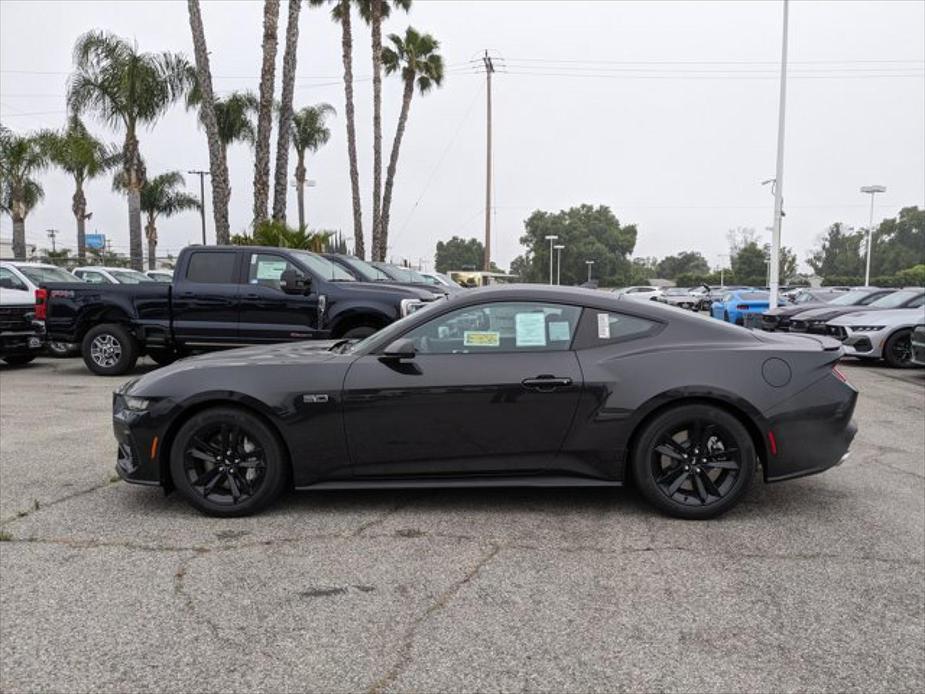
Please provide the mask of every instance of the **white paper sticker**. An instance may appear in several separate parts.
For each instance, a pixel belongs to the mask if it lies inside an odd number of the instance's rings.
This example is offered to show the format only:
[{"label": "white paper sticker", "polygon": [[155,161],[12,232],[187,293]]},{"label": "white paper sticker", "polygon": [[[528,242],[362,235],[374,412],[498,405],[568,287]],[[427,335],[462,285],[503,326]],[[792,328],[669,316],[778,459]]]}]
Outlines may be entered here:
[{"label": "white paper sticker", "polygon": [[610,316],[606,313],[597,313],[598,331],[598,339],[610,339]]},{"label": "white paper sticker", "polygon": [[268,261],[262,260],[258,262],[257,273],[257,279],[264,280],[279,280],[282,274],[285,270],[287,266],[287,261]]},{"label": "white paper sticker", "polygon": [[546,331],[545,314],[541,313],[517,313],[515,322],[516,346],[546,346]]},{"label": "white paper sticker", "polygon": [[570,341],[570,327],[568,321],[553,321],[548,324],[550,342],[551,341]]},{"label": "white paper sticker", "polygon": [[493,331],[464,331],[464,346],[471,347],[496,347],[500,346],[500,333]]}]

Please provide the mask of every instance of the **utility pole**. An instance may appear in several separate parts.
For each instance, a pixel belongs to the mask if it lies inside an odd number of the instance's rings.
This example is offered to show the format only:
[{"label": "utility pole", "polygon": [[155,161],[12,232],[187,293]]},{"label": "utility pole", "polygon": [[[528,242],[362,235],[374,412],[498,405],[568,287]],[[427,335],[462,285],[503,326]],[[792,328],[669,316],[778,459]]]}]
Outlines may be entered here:
[{"label": "utility pole", "polygon": [[486,196],[485,219],[485,238],[483,264],[483,270],[486,272],[490,271],[491,263],[491,203],[492,175],[492,102],[491,77],[495,70],[487,50],[484,51],[483,62],[486,70],[487,88],[487,94],[486,105],[487,109],[486,134]]},{"label": "utility pole", "polygon": [[772,309],[777,307],[778,303],[779,279],[779,263],[781,239],[781,228],[783,213],[783,175],[787,67],[788,27],[789,0],[783,0],[783,19],[782,42],[778,130],[776,172],[774,186],[774,224],[770,254],[769,286],[770,291],[769,304]]},{"label": "utility pole", "polygon": [[590,284],[592,277],[592,267],[595,262],[594,260],[586,260],[585,262],[587,266],[588,272],[588,280],[587,280]]},{"label": "utility pole", "polygon": [[557,252],[557,261],[556,284],[559,285],[561,284],[561,258],[562,250],[566,247],[563,245],[555,245],[554,248]]},{"label": "utility pole", "polygon": [[206,236],[205,204],[204,197],[204,175],[210,175],[210,171],[195,170],[191,170],[187,172],[192,175],[198,175],[200,178],[200,203],[202,238],[202,244],[207,245]]},{"label": "utility pole", "polygon": [[546,235],[545,238],[549,243],[550,248],[549,263],[549,284],[552,285],[553,283],[553,269],[554,241],[558,240],[558,235]]},{"label": "utility pole", "polygon": [[58,233],[58,229],[49,229],[45,232],[51,241],[52,247],[52,253],[56,253],[56,237]]},{"label": "utility pole", "polygon": [[870,271],[873,227],[874,207],[874,199],[876,194],[886,192],[886,187],[879,185],[872,185],[860,188],[860,192],[871,195],[870,216],[867,237],[867,244],[865,282],[865,286],[870,286]]}]

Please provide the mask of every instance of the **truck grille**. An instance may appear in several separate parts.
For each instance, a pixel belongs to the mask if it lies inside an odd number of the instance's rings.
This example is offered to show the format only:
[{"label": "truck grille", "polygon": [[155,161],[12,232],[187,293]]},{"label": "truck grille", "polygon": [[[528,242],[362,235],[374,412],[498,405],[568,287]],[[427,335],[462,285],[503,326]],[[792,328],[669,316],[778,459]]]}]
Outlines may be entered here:
[{"label": "truck grille", "polygon": [[0,309],[0,332],[13,332],[29,330],[32,328],[31,322],[34,315],[34,306],[2,306]]}]

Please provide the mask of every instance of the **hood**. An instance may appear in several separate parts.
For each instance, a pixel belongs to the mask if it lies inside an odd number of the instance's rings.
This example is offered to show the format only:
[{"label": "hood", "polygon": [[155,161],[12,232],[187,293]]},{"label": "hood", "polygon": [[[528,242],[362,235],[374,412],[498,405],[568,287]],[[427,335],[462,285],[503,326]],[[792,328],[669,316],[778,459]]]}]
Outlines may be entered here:
[{"label": "hood", "polygon": [[27,290],[18,290],[14,289],[0,288],[0,305],[7,306],[34,306],[35,300],[33,293]]},{"label": "hood", "polygon": [[329,351],[330,347],[344,340],[312,340],[304,341],[247,347],[213,352],[201,355],[185,358],[146,374],[139,378],[126,384],[121,391],[126,392],[139,393],[167,378],[183,374],[188,371],[218,368],[232,368],[294,364],[304,365],[324,362],[342,357],[340,353]]},{"label": "hood", "polygon": [[829,306],[810,310],[794,315],[794,318],[801,321],[819,320],[826,321],[847,314],[862,311],[878,311],[883,309],[873,309],[869,307],[855,306]]},{"label": "hood", "polygon": [[787,305],[774,309],[769,309],[764,315],[783,316],[793,316],[799,313],[810,310],[826,306],[824,302],[808,302],[797,305]]},{"label": "hood", "polygon": [[859,325],[881,325],[893,327],[900,327],[904,325],[912,326],[923,321],[925,317],[925,308],[890,309],[883,309],[865,310],[842,315],[832,320],[831,324],[844,326]]},{"label": "hood", "polygon": [[367,296],[371,293],[380,295],[384,298],[388,297],[407,298],[421,300],[429,300],[434,297],[434,293],[417,287],[386,282],[352,281],[354,282],[339,282],[338,287],[348,293],[352,292],[363,293]]}]

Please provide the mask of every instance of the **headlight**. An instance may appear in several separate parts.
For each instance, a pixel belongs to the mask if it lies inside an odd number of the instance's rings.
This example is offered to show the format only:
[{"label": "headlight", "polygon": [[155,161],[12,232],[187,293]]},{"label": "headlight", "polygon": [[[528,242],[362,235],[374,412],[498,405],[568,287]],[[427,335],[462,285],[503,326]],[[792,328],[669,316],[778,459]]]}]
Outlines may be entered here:
[{"label": "headlight", "polygon": [[151,400],[134,396],[127,396],[123,395],[123,400],[126,409],[134,411],[146,411],[151,403]]},{"label": "headlight", "polygon": [[883,330],[885,326],[875,326],[865,325],[863,326],[850,326],[852,331],[857,332],[872,332],[879,331]]}]

